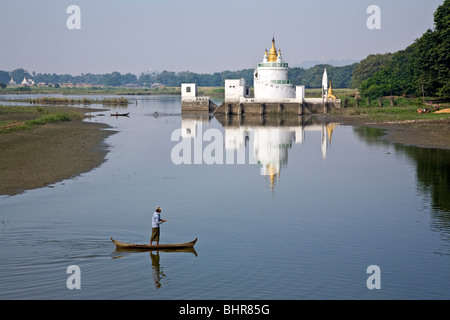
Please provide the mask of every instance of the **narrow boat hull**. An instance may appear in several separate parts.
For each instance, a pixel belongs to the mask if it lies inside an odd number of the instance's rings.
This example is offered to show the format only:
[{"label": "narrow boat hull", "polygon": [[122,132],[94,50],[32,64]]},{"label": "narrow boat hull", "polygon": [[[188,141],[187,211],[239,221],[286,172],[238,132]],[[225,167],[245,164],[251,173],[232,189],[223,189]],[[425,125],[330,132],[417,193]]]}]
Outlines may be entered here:
[{"label": "narrow boat hull", "polygon": [[150,246],[149,244],[138,244],[126,243],[114,240],[111,236],[112,243],[113,242],[117,248],[124,249],[130,249],[151,250],[158,250],[162,249],[166,250],[170,249],[174,249],[193,248],[196,242],[197,242],[197,238],[196,237],[194,241],[184,243],[164,244],[154,245]]},{"label": "narrow boat hull", "polygon": [[125,113],[121,114],[117,113],[115,114],[109,114],[112,116],[129,116],[129,113]]}]

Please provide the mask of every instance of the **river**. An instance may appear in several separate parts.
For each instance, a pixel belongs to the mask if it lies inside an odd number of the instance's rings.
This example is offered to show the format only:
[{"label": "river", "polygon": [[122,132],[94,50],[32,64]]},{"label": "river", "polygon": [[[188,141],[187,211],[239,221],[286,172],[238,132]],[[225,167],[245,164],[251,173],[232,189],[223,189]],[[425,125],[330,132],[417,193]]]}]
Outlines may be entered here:
[{"label": "river", "polygon": [[[348,126],[335,123],[322,124],[309,117],[281,119],[275,118],[192,116],[181,115],[180,96],[139,96],[130,98],[131,105],[95,113],[88,121],[106,123],[119,132],[105,140],[110,149],[104,164],[75,178],[13,196],[0,196],[0,299],[219,299],[286,300],[309,299],[450,299],[450,294],[450,151],[421,148],[390,143],[382,139],[383,130]],[[151,230],[151,217],[156,206],[162,206],[161,218],[169,220],[161,226],[161,243],[186,242],[198,238],[195,250],[178,252],[143,252],[117,251],[110,238],[125,242],[148,243]],[[115,112],[130,112],[128,117],[109,116]]]}]

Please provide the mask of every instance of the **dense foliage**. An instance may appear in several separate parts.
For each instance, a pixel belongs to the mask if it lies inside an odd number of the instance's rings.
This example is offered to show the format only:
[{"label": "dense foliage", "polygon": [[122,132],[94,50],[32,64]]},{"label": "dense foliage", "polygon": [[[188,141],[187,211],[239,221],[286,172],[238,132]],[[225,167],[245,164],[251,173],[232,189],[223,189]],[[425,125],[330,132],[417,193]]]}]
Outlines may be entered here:
[{"label": "dense foliage", "polygon": [[322,79],[325,67],[327,70],[328,79],[332,82],[332,88],[349,88],[351,84],[352,78],[352,73],[354,69],[357,65],[357,63],[353,63],[355,64],[340,67],[336,67],[331,65],[317,65],[311,68],[306,70],[301,68],[293,68],[289,70],[288,78],[292,80],[295,85],[305,85],[306,88],[321,88],[322,84]]},{"label": "dense foliage", "polygon": [[[450,0],[445,0],[443,4],[439,6],[434,15],[434,20],[435,26],[434,30],[429,30],[413,43],[404,50],[394,53],[390,58],[383,62],[381,68],[373,74],[369,74],[368,78],[361,77],[362,81],[359,84],[359,89],[362,95],[372,98],[389,95],[419,95],[436,96],[450,100]],[[361,76],[359,68],[355,68],[354,75]],[[353,82],[358,85],[358,78]],[[364,65],[364,59],[361,63]]]},{"label": "dense foliage", "polygon": [[351,84],[352,88],[358,88],[362,82],[372,76],[378,71],[385,66],[391,61],[392,57],[392,53],[387,53],[385,54],[372,54],[367,57],[359,62],[353,71],[352,78],[352,82]]}]

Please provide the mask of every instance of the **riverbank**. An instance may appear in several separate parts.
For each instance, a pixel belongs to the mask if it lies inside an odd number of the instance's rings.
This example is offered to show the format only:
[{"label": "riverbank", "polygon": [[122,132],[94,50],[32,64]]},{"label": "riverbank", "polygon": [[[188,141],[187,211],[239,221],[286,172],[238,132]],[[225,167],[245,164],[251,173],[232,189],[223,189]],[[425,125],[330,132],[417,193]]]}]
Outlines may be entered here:
[{"label": "riverbank", "polygon": [[[27,129],[12,131],[0,134],[0,195],[16,195],[28,190],[44,187],[79,175],[101,165],[109,149],[103,141],[115,131],[104,130],[109,126],[103,124],[83,122],[81,118],[73,120],[33,126]],[[8,113],[0,115],[0,121],[24,121],[35,118],[35,114],[18,113],[20,114]],[[92,109],[78,109],[83,113],[96,111]]]},{"label": "riverbank", "polygon": [[349,114],[336,113],[318,116],[323,121],[340,123],[346,125],[371,127],[385,130],[385,135],[381,138],[391,142],[428,148],[450,149],[450,117],[434,118],[427,117],[429,114],[424,114],[422,118],[401,120],[397,120],[378,118],[375,119],[366,114],[348,115]]}]

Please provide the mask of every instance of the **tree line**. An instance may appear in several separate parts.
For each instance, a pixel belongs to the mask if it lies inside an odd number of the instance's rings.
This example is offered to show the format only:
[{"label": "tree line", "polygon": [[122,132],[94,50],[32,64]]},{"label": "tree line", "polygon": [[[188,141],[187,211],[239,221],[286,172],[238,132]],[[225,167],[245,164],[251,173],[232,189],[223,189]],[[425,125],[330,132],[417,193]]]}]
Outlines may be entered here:
[{"label": "tree line", "polygon": [[[199,86],[224,86],[225,79],[237,79],[244,78],[249,85],[253,85],[253,77],[254,69],[246,69],[235,71],[228,71],[217,72],[210,74],[201,74],[188,71],[178,72],[167,71],[147,73],[142,73],[139,77],[131,73],[123,74],[116,72],[105,74],[96,74],[88,73],[75,76],[69,74],[31,73],[21,68],[9,72],[0,70],[0,83],[7,84],[12,79],[19,85],[24,78],[33,79],[35,84],[40,83],[52,84],[71,83],[75,84],[82,83],[88,83],[93,85],[116,86],[136,85],[143,86],[150,86],[154,84],[160,84],[170,87],[179,87],[183,83],[195,83]],[[351,86],[352,72],[357,64],[349,65],[350,66],[337,67],[329,65],[317,65],[309,69],[297,68],[290,68],[288,76],[295,85],[305,85],[306,88],[320,88],[322,84],[322,75],[326,67],[328,76],[335,88],[347,88]]]},{"label": "tree line", "polygon": [[434,30],[429,29],[418,39],[404,50],[393,53],[370,55],[359,63],[353,71],[352,82],[352,87],[358,87],[362,96],[374,98],[391,95],[406,95],[439,97],[446,100],[450,99],[450,0],[445,0],[443,4],[437,8],[434,14]]}]

